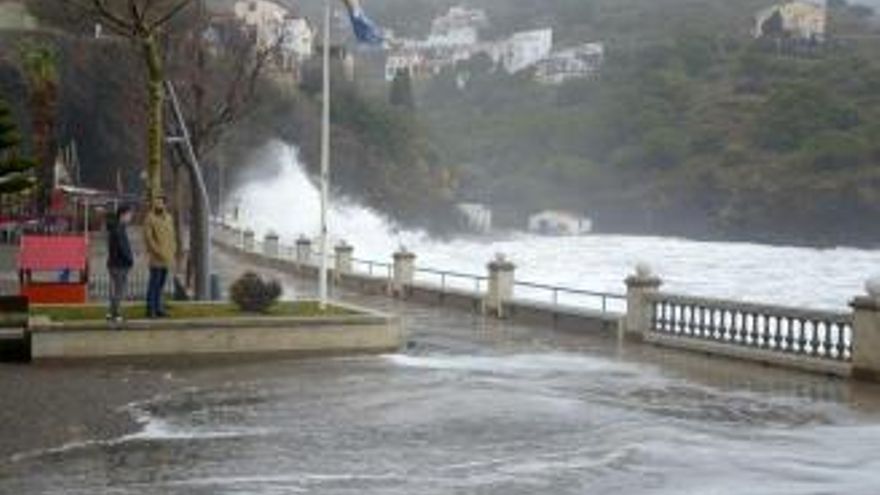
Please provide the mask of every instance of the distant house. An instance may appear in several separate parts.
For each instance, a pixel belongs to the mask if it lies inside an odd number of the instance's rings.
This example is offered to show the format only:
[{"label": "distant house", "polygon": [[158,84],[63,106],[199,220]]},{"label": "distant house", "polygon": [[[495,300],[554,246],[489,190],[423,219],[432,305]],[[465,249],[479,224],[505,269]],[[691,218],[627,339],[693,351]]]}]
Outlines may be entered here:
[{"label": "distant house", "polygon": [[287,14],[283,22],[281,29],[282,40],[280,47],[281,64],[283,68],[292,69],[300,67],[302,63],[312,57],[314,50],[316,33],[307,19],[293,14]]},{"label": "distant house", "polygon": [[548,210],[530,216],[528,222],[528,231],[543,235],[550,235],[573,236],[587,234],[592,231],[592,220],[588,218],[580,216],[570,212],[554,210]]},{"label": "distant house", "polygon": [[255,30],[258,48],[265,48],[275,44],[283,32],[285,20],[289,12],[286,8],[271,0],[239,0],[234,5],[234,15],[248,26]]},{"label": "distant house", "polygon": [[754,38],[773,37],[786,37],[806,41],[822,42],[826,39],[827,20],[828,16],[826,5],[807,0],[790,0],[767,8],[759,12],[755,18],[755,26],[753,32]]},{"label": "distant house", "polygon": [[475,45],[479,40],[479,30],[489,24],[485,11],[478,9],[470,9],[460,6],[454,6],[444,15],[433,20],[431,30],[427,43],[431,45]]},{"label": "distant house", "polygon": [[563,50],[556,51],[537,63],[535,67],[535,79],[544,84],[559,84],[572,79],[592,79],[597,78],[604,62],[604,43],[588,43],[579,46]]},{"label": "distant house", "polygon": [[493,220],[492,217],[492,210],[485,205],[478,203],[459,203],[457,207],[464,220],[466,228],[472,231],[480,233],[491,233]]},{"label": "distant house", "polygon": [[414,50],[402,50],[389,54],[386,59],[385,76],[386,81],[393,81],[397,74],[402,71],[407,73],[414,78],[418,78],[424,69],[424,57],[420,51]]},{"label": "distant house", "polygon": [[496,44],[489,56],[501,63],[507,72],[512,74],[528,68],[549,56],[553,48],[553,28],[545,28],[536,30],[517,32],[507,40]]}]

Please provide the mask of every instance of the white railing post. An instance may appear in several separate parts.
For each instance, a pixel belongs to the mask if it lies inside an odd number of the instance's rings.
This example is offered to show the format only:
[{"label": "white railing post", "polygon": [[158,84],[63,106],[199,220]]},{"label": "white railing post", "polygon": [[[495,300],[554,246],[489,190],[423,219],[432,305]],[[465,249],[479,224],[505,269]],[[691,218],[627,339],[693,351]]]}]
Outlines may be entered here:
[{"label": "white railing post", "polygon": [[341,241],[335,248],[335,267],[334,274],[337,282],[341,281],[341,277],[352,273],[353,257],[353,246],[349,245],[345,241]]},{"label": "white railing post", "polygon": [[255,232],[250,229],[246,229],[243,234],[242,249],[246,252],[254,252],[256,247],[255,236]]},{"label": "white railing post", "polygon": [[393,255],[393,276],[390,289],[391,293],[394,297],[403,298],[407,297],[414,282],[415,272],[415,263],[416,255],[408,251],[405,247],[401,247],[401,249]]},{"label": "white railing post", "polygon": [[297,264],[300,268],[311,265],[312,247],[312,241],[308,238],[304,236],[300,236],[296,241],[296,254],[295,258]]},{"label": "white railing post", "polygon": [[858,296],[850,303],[853,310],[852,351],[852,375],[856,378],[874,381],[880,381],[880,278],[873,278],[866,283],[867,295]]},{"label": "white railing post", "polygon": [[270,232],[265,235],[264,239],[263,248],[263,254],[267,257],[271,258],[275,258],[279,257],[280,251],[279,241],[279,237],[275,232]]},{"label": "white railing post", "polygon": [[499,318],[506,317],[505,305],[513,298],[515,279],[515,265],[506,259],[504,255],[499,253],[494,260],[487,265],[488,271],[488,288],[484,303],[484,311]]},{"label": "white railing post", "polygon": [[651,268],[645,264],[639,264],[636,268],[636,273],[624,280],[627,287],[627,307],[624,332],[627,336],[641,341],[650,330],[652,315],[652,305],[646,296],[657,292],[662,284],[662,280],[657,276],[653,274]]}]

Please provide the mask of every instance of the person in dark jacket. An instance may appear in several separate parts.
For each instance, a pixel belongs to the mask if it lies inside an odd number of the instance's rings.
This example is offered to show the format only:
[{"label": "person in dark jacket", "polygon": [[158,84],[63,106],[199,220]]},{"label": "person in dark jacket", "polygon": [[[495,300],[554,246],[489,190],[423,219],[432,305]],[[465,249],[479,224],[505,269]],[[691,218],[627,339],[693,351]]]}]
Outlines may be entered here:
[{"label": "person in dark jacket", "polygon": [[127,225],[131,222],[133,214],[131,207],[124,205],[118,208],[114,217],[107,224],[107,266],[110,278],[109,307],[108,319],[118,322],[123,320],[120,310],[120,305],[126,294],[128,275],[134,263],[134,258],[127,231]]}]

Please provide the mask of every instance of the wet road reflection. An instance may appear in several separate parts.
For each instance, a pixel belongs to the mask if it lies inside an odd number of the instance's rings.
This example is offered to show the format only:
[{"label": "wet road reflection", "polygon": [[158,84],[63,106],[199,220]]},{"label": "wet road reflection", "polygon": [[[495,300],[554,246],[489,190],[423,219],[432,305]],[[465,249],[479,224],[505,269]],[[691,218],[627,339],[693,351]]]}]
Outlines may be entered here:
[{"label": "wet road reflection", "polygon": [[[414,343],[406,354],[388,356],[308,361],[227,362],[195,367],[169,364],[167,372],[186,378],[194,386],[128,406],[144,425],[141,432],[107,442],[88,443],[8,461],[0,467],[0,493],[225,494],[429,494],[474,493],[499,494],[667,493],[758,494],[817,493],[875,494],[880,483],[880,396],[876,387],[646,347],[622,346],[614,339],[483,320],[463,313],[349,294],[345,297],[403,313]],[[313,290],[310,285],[290,279],[284,282],[300,294]],[[227,259],[221,266],[233,270]]]}]

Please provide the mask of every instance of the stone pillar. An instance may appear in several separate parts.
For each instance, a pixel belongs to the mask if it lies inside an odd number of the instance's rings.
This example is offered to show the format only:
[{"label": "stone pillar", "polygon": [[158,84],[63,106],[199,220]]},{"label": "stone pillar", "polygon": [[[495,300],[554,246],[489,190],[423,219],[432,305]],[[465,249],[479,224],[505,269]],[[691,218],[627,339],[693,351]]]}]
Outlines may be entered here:
[{"label": "stone pillar", "polygon": [[415,263],[416,255],[406,250],[406,248],[401,247],[401,249],[393,255],[393,278],[390,289],[393,296],[400,298],[405,298],[407,297],[414,282],[415,270]]},{"label": "stone pillar", "polygon": [[506,259],[503,254],[497,254],[495,259],[487,265],[488,271],[488,289],[484,303],[484,310],[488,313],[496,316],[502,318],[506,317],[505,305],[513,298],[515,277],[515,265]]},{"label": "stone pillar", "polygon": [[242,249],[246,252],[255,252],[255,234],[253,230],[248,229],[243,232],[242,241]]},{"label": "stone pillar", "polygon": [[880,381],[880,278],[875,278],[865,283],[868,295],[858,296],[850,303],[853,309],[852,360],[852,374],[854,378],[875,381]]},{"label": "stone pillar", "polygon": [[306,266],[311,263],[312,245],[312,241],[308,238],[304,236],[300,236],[296,242],[296,263],[301,266]]},{"label": "stone pillar", "polygon": [[658,291],[662,284],[662,280],[652,273],[651,268],[645,264],[639,264],[636,268],[636,273],[625,280],[627,288],[627,308],[624,333],[626,337],[641,341],[650,329],[652,317],[652,306],[647,299],[647,295]]},{"label": "stone pillar", "polygon": [[279,236],[273,232],[270,232],[265,235],[264,239],[263,250],[263,254],[267,257],[271,258],[275,258],[279,257],[280,251],[279,240]]},{"label": "stone pillar", "polygon": [[343,241],[335,247],[335,277],[338,282],[341,276],[352,273],[353,261],[353,247],[344,241]]}]

